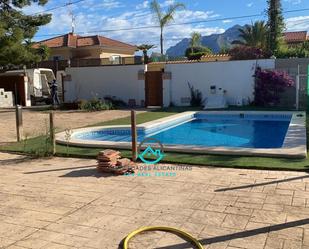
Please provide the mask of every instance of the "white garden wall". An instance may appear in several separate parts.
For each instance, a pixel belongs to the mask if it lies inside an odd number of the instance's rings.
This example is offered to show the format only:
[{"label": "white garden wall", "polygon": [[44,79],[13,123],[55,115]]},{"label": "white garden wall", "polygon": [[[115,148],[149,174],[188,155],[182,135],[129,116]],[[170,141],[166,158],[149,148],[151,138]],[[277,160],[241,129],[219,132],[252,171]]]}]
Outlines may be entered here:
[{"label": "white garden wall", "polygon": [[144,100],[144,80],[138,80],[138,72],[144,70],[144,65],[131,65],[129,66],[112,66],[90,67],[74,67],[66,69],[67,78],[64,82],[65,92],[65,102],[71,102],[83,99],[88,100],[96,96],[102,98],[106,96],[114,96],[128,103],[129,99],[135,99],[137,104],[140,105],[142,100]]},{"label": "white garden wall", "polygon": [[[254,84],[254,79],[253,77],[256,66],[271,69],[275,69],[275,60],[271,59],[267,60],[257,60],[237,61],[217,62],[195,63],[169,64],[165,64],[165,72],[171,73],[171,79],[163,81],[163,90],[164,106],[168,106],[172,102],[178,106],[185,106],[189,105],[190,93],[188,86],[188,82],[196,88],[201,91],[205,100],[211,93],[210,86],[214,85],[219,89],[226,90],[226,95],[229,105],[246,104],[249,100],[253,100]],[[128,103],[129,99],[135,99],[138,106],[145,100],[145,83],[143,77],[138,77],[139,73],[145,70],[144,65],[133,65],[131,66],[115,66],[85,67],[67,68],[66,73],[68,76],[64,83],[65,91],[65,102],[70,102],[83,99],[90,99],[96,96],[102,98],[106,96],[114,96]]]},{"label": "white garden wall", "polygon": [[237,61],[217,62],[182,64],[167,64],[165,67],[165,72],[171,72],[171,80],[164,80],[164,105],[168,105],[171,102],[178,106],[185,106],[189,103],[185,101],[190,97],[190,92],[188,86],[188,82],[202,92],[204,99],[211,94],[210,86],[214,85],[217,87],[227,91],[226,95],[229,105],[245,104],[248,100],[248,99],[253,100],[254,85],[254,80],[253,76],[257,65],[263,68],[274,69],[275,67],[275,60],[270,59],[268,60],[257,60]]}]

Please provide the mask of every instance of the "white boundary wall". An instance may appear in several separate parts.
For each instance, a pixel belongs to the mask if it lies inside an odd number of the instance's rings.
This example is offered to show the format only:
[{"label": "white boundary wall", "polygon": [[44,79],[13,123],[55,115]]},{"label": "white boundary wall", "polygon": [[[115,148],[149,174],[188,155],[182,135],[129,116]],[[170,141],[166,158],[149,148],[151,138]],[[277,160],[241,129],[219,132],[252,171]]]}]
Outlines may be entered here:
[{"label": "white boundary wall", "polygon": [[188,81],[196,89],[201,91],[205,100],[211,93],[210,86],[215,85],[217,89],[221,88],[226,91],[227,100],[229,105],[246,104],[248,99],[253,100],[254,86],[254,79],[253,77],[256,67],[259,66],[264,69],[275,69],[275,60],[271,59],[266,60],[254,60],[238,61],[216,62],[197,63],[187,64],[167,64],[165,67],[165,72],[171,72],[171,80],[164,80],[164,105],[167,106],[172,102],[177,106],[185,106],[189,104],[182,100],[190,98],[190,93],[188,85]]},{"label": "white boundary wall", "polygon": [[[270,59],[266,60],[255,60],[199,63],[165,64],[165,72],[171,73],[171,79],[164,80],[163,85],[163,90],[164,106],[169,106],[171,102],[178,106],[185,106],[189,105],[188,101],[183,101],[190,99],[190,92],[188,86],[188,82],[202,92],[204,100],[211,94],[210,86],[215,85],[217,89],[221,88],[226,91],[227,100],[229,105],[239,105],[246,104],[249,99],[253,101],[254,85],[254,79],[253,77],[256,67],[259,66],[264,69],[275,69],[275,60]],[[137,105],[141,105],[141,102],[145,100],[145,83],[142,77],[138,78],[138,73],[144,71],[144,65],[133,65],[131,66],[114,66],[86,67],[66,68],[66,74],[70,75],[71,81],[64,81],[65,93],[65,102],[72,102],[78,100],[84,99],[88,100],[96,96],[102,98],[106,96],[114,96],[128,103],[129,99],[135,99]]]},{"label": "white boundary wall", "polygon": [[104,98],[106,96],[114,96],[128,103],[129,99],[135,99],[137,105],[140,105],[145,96],[144,89],[144,80],[138,80],[138,71],[144,71],[144,65],[132,65],[128,66],[112,66],[90,67],[82,67],[66,68],[66,74],[70,75],[71,81],[64,81],[65,95],[65,102],[71,102],[84,99],[88,100],[94,97]]}]

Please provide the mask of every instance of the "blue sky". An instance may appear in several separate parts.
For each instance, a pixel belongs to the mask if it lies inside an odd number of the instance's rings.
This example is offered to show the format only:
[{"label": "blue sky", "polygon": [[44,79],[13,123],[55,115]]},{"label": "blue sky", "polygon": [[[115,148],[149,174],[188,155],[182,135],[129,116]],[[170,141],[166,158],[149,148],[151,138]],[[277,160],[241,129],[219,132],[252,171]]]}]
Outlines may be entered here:
[{"label": "blue sky", "polygon": [[[140,44],[145,43],[159,45],[159,32],[158,28],[152,28],[141,30],[113,31],[103,32],[107,30],[117,30],[125,28],[151,26],[156,25],[155,20],[149,9],[149,0],[85,0],[85,1],[71,6],[71,10],[75,16],[75,32],[84,35],[99,34],[133,44]],[[179,23],[195,21],[209,21],[213,19],[257,14],[265,12],[266,7],[266,0],[179,0],[186,5],[186,9],[178,12],[175,17],[174,23]],[[167,48],[175,44],[182,39],[190,36],[193,31],[197,31],[204,35],[223,32],[228,28],[236,24],[245,24],[257,20],[267,18],[263,15],[260,17],[209,22],[195,24],[174,26],[167,27],[165,33],[165,47]],[[71,31],[71,20],[68,7],[64,7],[50,12],[54,15],[52,22],[40,30],[34,40],[42,40],[57,34],[63,34]],[[309,30],[309,10],[301,12],[297,12],[285,14],[286,26],[287,30]],[[66,4],[69,0],[49,0],[49,3],[43,7],[33,5],[25,10],[28,15]],[[309,8],[309,0],[281,0],[282,2],[284,11]],[[176,0],[158,0],[163,8]]]}]

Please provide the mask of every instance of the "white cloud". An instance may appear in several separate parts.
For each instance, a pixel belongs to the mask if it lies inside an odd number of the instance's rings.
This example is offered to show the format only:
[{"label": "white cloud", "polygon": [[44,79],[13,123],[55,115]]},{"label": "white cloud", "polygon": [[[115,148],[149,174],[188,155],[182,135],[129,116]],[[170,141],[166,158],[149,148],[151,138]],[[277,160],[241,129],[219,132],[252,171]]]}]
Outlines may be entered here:
[{"label": "white cloud", "polygon": [[162,8],[163,6],[163,8],[166,7],[167,7],[175,3],[175,0],[165,0],[164,2],[160,4]]},{"label": "white cloud", "polygon": [[103,0],[102,3],[96,3],[96,6],[94,7],[98,8],[111,9],[119,8],[124,6],[121,2],[113,0]]},{"label": "white cloud", "polygon": [[300,16],[296,17],[288,18],[286,20],[286,27],[287,31],[294,31],[309,30],[309,16]]},{"label": "white cloud", "polygon": [[224,24],[233,22],[233,20],[224,20],[222,21]]},{"label": "white cloud", "polygon": [[246,6],[250,8],[255,4],[252,2],[251,2],[246,5]]},{"label": "white cloud", "polygon": [[[81,35],[98,34],[133,44],[139,44],[146,43],[158,45],[156,51],[159,51],[159,43],[160,29],[152,26],[157,26],[156,20],[150,12],[148,8],[138,9],[131,11],[126,11],[116,16],[112,16],[108,15],[108,12],[96,11],[86,11],[83,9],[75,6],[74,11],[76,19],[75,31]],[[225,30],[218,26],[211,26],[200,23],[193,25],[173,25],[168,27],[164,30],[165,46],[166,49],[175,44],[184,38],[188,38],[193,31],[200,32],[203,36],[215,33],[221,33]],[[42,28],[40,32],[41,35],[56,34],[61,34],[70,32],[71,28],[71,18],[66,8],[62,8],[53,13],[53,17],[51,23]],[[214,11],[197,11],[187,9],[176,12],[174,23],[185,23],[193,21],[202,21],[219,16]],[[147,28],[132,30],[119,30],[120,29],[129,29],[135,27],[153,27],[151,28]],[[117,30],[117,32],[101,32],[105,30]],[[37,37],[37,40],[41,40],[49,37]],[[171,2],[170,0],[163,2],[166,4]],[[108,1],[104,1],[102,4],[106,4]],[[147,5],[144,0],[143,4]],[[96,3],[93,7],[97,7]],[[116,7],[120,5],[112,5]],[[111,1],[115,3],[116,1]]]},{"label": "white cloud", "polygon": [[[125,5],[119,1],[115,0],[100,0],[102,1],[94,0],[89,0],[86,5],[79,6],[83,9],[88,12],[91,11],[96,11],[105,10],[103,11],[109,10],[107,11],[111,10],[124,7]],[[78,6],[75,10],[79,10]],[[75,8],[77,6],[76,4]]]},{"label": "white cloud", "polygon": [[294,5],[297,5],[302,3],[302,0],[284,0],[284,1]]},{"label": "white cloud", "polygon": [[147,0],[144,1],[136,6],[137,11],[138,10],[141,9],[145,9],[149,8],[150,4],[151,3]]},{"label": "white cloud", "polygon": [[25,14],[30,15],[37,13],[43,12],[45,9],[45,7],[35,4],[33,4],[29,6],[23,8],[22,10]]}]

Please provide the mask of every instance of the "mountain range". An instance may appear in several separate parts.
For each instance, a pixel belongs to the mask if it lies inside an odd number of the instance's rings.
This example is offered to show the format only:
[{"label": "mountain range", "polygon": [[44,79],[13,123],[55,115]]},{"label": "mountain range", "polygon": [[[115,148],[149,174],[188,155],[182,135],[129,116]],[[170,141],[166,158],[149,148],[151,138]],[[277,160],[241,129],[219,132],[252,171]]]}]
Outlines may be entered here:
[{"label": "mountain range", "polygon": [[[210,48],[214,53],[218,53],[222,47],[230,47],[232,42],[239,39],[239,35],[240,35],[239,29],[243,28],[243,26],[237,25],[234,26],[226,30],[224,33],[220,34],[214,34],[207,36],[203,36],[201,41],[202,45]],[[184,56],[186,50],[190,45],[190,38],[185,38],[174,46],[170,47],[166,52],[168,56],[176,57],[179,56]]]}]

